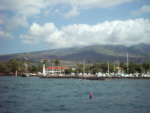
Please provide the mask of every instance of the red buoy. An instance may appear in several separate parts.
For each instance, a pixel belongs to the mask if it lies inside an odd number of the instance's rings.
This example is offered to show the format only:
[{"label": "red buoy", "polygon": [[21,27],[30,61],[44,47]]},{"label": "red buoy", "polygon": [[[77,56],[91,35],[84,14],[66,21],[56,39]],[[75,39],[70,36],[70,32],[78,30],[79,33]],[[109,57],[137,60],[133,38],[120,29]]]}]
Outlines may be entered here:
[{"label": "red buoy", "polygon": [[17,69],[15,72],[15,76],[17,76]]},{"label": "red buoy", "polygon": [[90,98],[92,98],[92,93],[90,93]]}]

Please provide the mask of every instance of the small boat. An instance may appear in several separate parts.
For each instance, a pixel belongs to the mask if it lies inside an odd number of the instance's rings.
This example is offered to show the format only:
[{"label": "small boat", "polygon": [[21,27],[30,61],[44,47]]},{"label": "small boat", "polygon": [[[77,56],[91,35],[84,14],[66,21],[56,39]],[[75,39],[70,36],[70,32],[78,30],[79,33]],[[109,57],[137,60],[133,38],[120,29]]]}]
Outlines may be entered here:
[{"label": "small boat", "polygon": [[22,74],[21,77],[29,77],[29,75],[27,74]]}]

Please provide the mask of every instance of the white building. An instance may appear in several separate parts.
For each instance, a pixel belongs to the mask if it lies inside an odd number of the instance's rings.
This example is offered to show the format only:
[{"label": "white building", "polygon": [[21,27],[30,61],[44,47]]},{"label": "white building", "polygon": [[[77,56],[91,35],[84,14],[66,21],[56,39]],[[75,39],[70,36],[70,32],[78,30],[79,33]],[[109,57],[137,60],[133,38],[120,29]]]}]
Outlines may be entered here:
[{"label": "white building", "polygon": [[65,69],[69,69],[70,68],[62,67],[47,67],[46,69],[44,64],[43,67],[43,75],[48,74],[62,74],[63,73],[64,75]]}]

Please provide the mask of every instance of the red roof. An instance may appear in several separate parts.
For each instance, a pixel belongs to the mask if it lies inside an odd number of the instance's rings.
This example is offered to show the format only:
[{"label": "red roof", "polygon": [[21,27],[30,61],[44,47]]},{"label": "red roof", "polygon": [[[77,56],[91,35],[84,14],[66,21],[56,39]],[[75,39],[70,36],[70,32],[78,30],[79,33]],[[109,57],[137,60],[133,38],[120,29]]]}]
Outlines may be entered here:
[{"label": "red roof", "polygon": [[70,68],[62,67],[48,67],[45,69],[56,69],[54,70],[58,69],[56,70],[64,69],[68,69]]},{"label": "red roof", "polygon": [[122,70],[124,68],[118,67],[116,68]]}]

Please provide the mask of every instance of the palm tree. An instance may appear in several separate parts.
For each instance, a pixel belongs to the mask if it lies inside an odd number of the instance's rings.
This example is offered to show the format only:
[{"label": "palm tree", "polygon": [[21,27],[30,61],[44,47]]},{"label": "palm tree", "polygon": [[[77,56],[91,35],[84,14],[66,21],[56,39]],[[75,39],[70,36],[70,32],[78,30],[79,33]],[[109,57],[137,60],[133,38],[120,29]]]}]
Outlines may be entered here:
[{"label": "palm tree", "polygon": [[43,62],[43,64],[45,64],[46,65],[48,61],[46,58]]},{"label": "palm tree", "polygon": [[52,68],[53,66],[54,61],[52,59],[51,62]]},{"label": "palm tree", "polygon": [[55,63],[54,61],[56,68],[60,63],[61,62],[57,59],[56,58]]},{"label": "palm tree", "polygon": [[54,61],[52,60],[51,59],[52,71],[52,75],[53,73],[53,65]]},{"label": "palm tree", "polygon": [[142,66],[144,69],[146,73],[147,73],[147,72],[149,68],[149,64],[145,62],[143,62]]},{"label": "palm tree", "polygon": [[54,63],[55,63],[55,66],[57,66],[61,63],[60,62],[57,58]]}]

